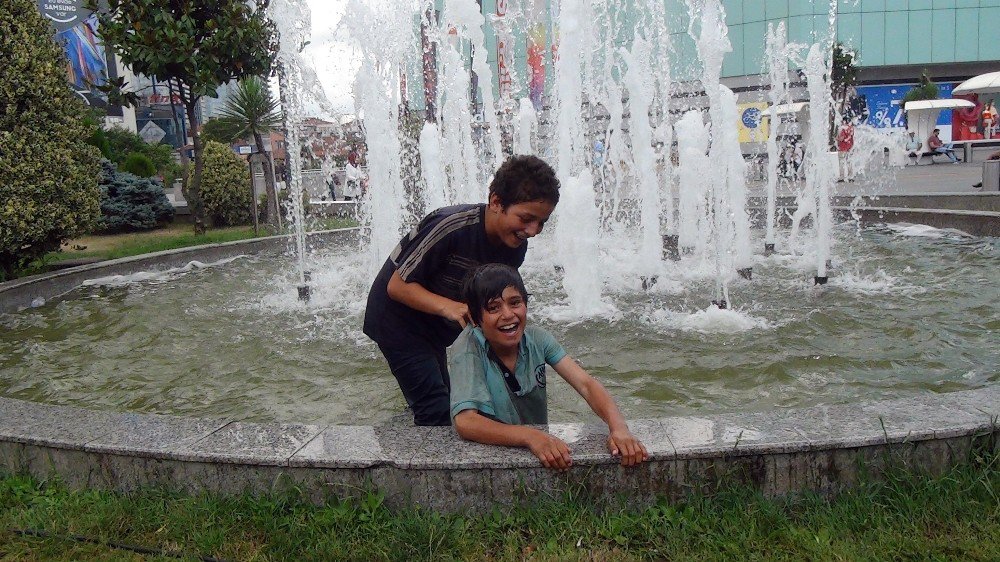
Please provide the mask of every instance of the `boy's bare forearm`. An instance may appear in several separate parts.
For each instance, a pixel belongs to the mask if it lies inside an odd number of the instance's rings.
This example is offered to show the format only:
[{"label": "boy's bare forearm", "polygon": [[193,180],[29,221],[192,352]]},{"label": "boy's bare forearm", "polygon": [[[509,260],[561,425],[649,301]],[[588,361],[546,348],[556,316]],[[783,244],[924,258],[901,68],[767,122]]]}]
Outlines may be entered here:
[{"label": "boy's bare forearm", "polygon": [[557,372],[576,389],[592,409],[608,426],[610,430],[627,429],[627,425],[624,419],[611,396],[599,381],[589,374],[568,355],[554,366]]},{"label": "boy's bare forearm", "polygon": [[557,470],[567,470],[572,464],[571,453],[567,445],[561,440],[540,430],[525,426],[504,424],[485,417],[474,410],[465,410],[457,415],[454,420],[455,427],[461,437],[468,440],[486,444],[528,448],[545,467]]},{"label": "boy's bare forearm", "polygon": [[500,423],[481,415],[473,410],[467,410],[458,414],[453,421],[457,431],[462,438],[467,440],[485,444],[518,447],[527,447],[531,432],[540,431],[530,427]]},{"label": "boy's bare forearm", "polygon": [[468,309],[463,303],[459,303],[430,291],[417,282],[406,282],[400,277],[398,272],[393,272],[387,287],[388,296],[394,300],[409,307],[424,313],[440,316],[459,322],[464,326],[468,315]]},{"label": "boy's bare forearm", "polygon": [[591,377],[591,390],[590,392],[591,398],[586,400],[592,409],[608,426],[611,431],[622,429],[627,430],[627,423],[610,394],[599,381]]}]

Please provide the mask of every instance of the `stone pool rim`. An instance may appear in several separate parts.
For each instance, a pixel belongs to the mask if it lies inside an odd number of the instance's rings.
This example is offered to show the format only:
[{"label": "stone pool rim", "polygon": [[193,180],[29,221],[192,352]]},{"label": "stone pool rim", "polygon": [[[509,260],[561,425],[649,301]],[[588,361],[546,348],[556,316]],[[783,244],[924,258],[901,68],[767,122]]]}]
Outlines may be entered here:
[{"label": "stone pool rim", "polygon": [[55,476],[71,487],[128,491],[153,485],[190,493],[263,494],[298,489],[309,500],[321,502],[330,497],[358,497],[368,490],[380,491],[392,508],[420,506],[443,512],[489,509],[496,505],[528,504],[540,497],[557,497],[571,489],[583,490],[596,503],[626,502],[640,507],[662,498],[676,499],[720,484],[742,482],[772,497],[805,491],[833,493],[858,483],[864,474],[876,475],[895,459],[913,469],[935,475],[964,462],[977,450],[1000,450],[1000,384],[977,389],[888,400],[782,410],[629,420],[630,428],[650,449],[651,459],[638,468],[625,469],[603,448],[607,430],[602,424],[552,424],[546,429],[566,440],[573,450],[574,468],[563,474],[544,469],[527,450],[477,444],[461,440],[451,427],[315,425],[292,423],[256,423],[233,420],[100,411],[0,397],[0,469],[46,478]]}]

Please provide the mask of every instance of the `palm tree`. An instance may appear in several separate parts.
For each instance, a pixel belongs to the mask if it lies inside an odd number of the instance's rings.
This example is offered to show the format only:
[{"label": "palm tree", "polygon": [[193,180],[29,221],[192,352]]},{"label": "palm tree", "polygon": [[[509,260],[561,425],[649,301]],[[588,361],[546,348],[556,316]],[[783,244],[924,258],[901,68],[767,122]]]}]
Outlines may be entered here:
[{"label": "palm tree", "polygon": [[[278,108],[279,102],[272,95],[266,82],[258,77],[250,77],[240,81],[234,93],[227,101],[220,113],[220,125],[233,140],[252,136],[259,154],[265,155],[263,136],[280,127],[282,122],[282,116]],[[267,219],[269,224],[275,227],[279,224],[277,198],[271,161],[264,157],[262,160],[267,199]]]}]

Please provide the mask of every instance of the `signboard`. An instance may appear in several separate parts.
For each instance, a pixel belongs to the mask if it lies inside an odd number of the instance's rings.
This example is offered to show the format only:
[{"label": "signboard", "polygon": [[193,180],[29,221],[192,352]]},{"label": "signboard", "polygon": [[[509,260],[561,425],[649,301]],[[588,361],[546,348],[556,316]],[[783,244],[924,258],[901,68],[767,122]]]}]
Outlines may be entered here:
[{"label": "signboard", "polygon": [[[870,126],[881,129],[905,128],[902,98],[916,84],[894,84],[892,85],[882,85],[860,86],[856,88],[857,92],[856,105],[862,108],[862,116]],[[939,98],[951,98],[955,83],[938,83]],[[937,122],[942,129],[951,127],[952,121],[951,111],[942,111]]]},{"label": "signboard", "polygon": [[236,150],[237,154],[243,155],[247,155],[253,153],[253,148],[249,145],[237,145]]},{"label": "signboard", "polygon": [[767,102],[755,102],[747,103],[737,104],[737,110],[739,117],[738,129],[739,143],[766,142],[769,133],[767,121],[763,118],[762,113],[769,105]]},{"label": "signboard", "polygon": [[38,0],[37,5],[40,12],[49,20],[55,31],[55,40],[64,47],[67,60],[68,79],[74,89],[89,105],[105,109],[107,115],[121,117],[123,113],[121,106],[109,106],[106,97],[94,88],[106,83],[110,79],[118,78],[113,52],[104,46],[97,33],[98,24],[96,15],[84,7],[84,0]]},{"label": "signboard", "polygon": [[153,121],[150,121],[140,130],[139,135],[143,138],[146,143],[153,144],[157,144],[166,136],[166,132]]}]

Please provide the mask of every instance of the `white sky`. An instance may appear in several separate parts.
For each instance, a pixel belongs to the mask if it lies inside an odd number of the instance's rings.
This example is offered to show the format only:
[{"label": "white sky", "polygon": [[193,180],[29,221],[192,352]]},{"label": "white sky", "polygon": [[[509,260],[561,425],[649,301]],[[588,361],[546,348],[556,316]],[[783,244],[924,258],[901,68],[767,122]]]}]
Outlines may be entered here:
[{"label": "white sky", "polygon": [[[307,62],[313,65],[326,94],[335,111],[345,114],[354,114],[354,106],[352,89],[355,75],[359,64],[349,43],[342,40],[347,34],[338,28],[345,11],[347,0],[305,0],[311,10],[312,26],[311,42],[306,48],[303,54]],[[334,117],[326,114],[321,117]]]}]

